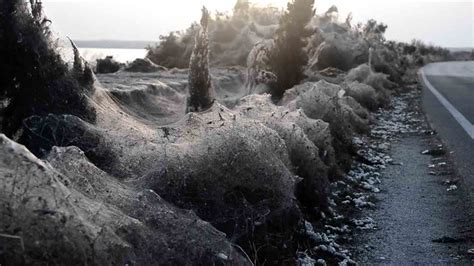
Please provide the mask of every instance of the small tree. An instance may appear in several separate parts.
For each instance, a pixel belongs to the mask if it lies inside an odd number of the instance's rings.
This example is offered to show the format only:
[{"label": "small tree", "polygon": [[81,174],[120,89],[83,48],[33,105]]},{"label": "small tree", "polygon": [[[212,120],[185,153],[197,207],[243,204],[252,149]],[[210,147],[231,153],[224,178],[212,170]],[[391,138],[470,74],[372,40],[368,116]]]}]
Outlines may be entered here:
[{"label": "small tree", "polygon": [[378,23],[376,20],[370,19],[366,24],[363,29],[363,33],[366,40],[374,42],[378,42],[382,43],[386,40],[385,39],[384,35],[388,27],[388,26],[382,23]]},{"label": "small tree", "polygon": [[311,31],[306,27],[315,13],[314,6],[314,0],[294,0],[287,5],[287,10],[280,20],[280,26],[276,34],[275,45],[269,59],[270,69],[277,77],[276,88],[273,88],[274,96],[281,97],[286,90],[291,88],[295,85],[299,84],[304,77],[304,68],[307,64],[308,58],[305,48],[307,45],[307,38],[311,35]]},{"label": "small tree", "polygon": [[352,25],[353,15],[351,11],[346,18],[345,22],[346,26],[350,29],[352,28]]},{"label": "small tree", "polygon": [[96,60],[96,73],[103,74],[111,73],[115,73],[119,71],[120,70],[122,65],[118,62],[114,60],[113,56],[106,56],[105,58]]},{"label": "small tree", "polygon": [[239,14],[247,14],[249,10],[250,6],[249,0],[237,0],[236,4],[235,4],[233,12],[234,12],[234,15]]},{"label": "small tree", "polygon": [[189,81],[189,96],[187,104],[187,112],[200,112],[209,108],[214,101],[211,95],[211,79],[209,71],[209,43],[208,32],[209,12],[204,6],[202,12],[202,17],[200,23],[201,26],[196,35],[195,40],[195,44],[190,61],[188,81]]}]

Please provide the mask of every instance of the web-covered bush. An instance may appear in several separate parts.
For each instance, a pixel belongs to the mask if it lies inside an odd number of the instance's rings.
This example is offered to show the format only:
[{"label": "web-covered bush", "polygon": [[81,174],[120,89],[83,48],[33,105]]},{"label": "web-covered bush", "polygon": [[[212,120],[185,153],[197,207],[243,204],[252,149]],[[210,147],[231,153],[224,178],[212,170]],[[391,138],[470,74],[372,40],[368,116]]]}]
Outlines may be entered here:
[{"label": "web-covered bush", "polygon": [[96,73],[105,74],[110,73],[114,73],[119,71],[121,67],[121,64],[118,62],[114,60],[112,56],[108,56],[102,59],[97,59],[96,62]]},{"label": "web-covered bush", "polygon": [[314,0],[294,0],[288,4],[288,10],[281,18],[278,31],[274,39],[275,44],[269,58],[269,63],[270,69],[277,77],[276,87],[272,89],[272,94],[278,97],[283,96],[284,92],[301,82],[304,77],[304,69],[308,62],[308,57],[305,48],[308,42],[307,39],[312,33],[308,30],[307,25],[315,14],[314,7]]},{"label": "web-covered bush", "polygon": [[51,22],[44,16],[41,1],[32,0],[28,3],[23,0],[0,0],[0,80],[0,99],[7,99],[8,104],[3,111],[2,131],[9,136],[13,136],[22,125],[22,121],[26,118],[33,115],[42,115],[50,113],[63,114],[61,113],[72,114],[91,122],[95,121],[95,112],[86,99],[93,91],[93,75],[88,65],[83,65],[80,73],[73,74],[57,52],[49,26]]}]

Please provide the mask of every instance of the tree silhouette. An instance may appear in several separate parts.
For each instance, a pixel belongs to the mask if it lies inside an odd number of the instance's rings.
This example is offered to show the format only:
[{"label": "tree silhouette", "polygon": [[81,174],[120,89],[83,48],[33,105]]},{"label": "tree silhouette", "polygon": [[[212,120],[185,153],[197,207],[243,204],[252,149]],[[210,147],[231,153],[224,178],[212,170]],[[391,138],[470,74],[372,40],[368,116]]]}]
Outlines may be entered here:
[{"label": "tree silhouette", "polygon": [[311,36],[311,31],[306,27],[315,13],[314,8],[314,0],[294,0],[288,4],[287,10],[281,19],[279,29],[276,34],[275,45],[269,59],[271,71],[277,76],[276,88],[273,88],[274,96],[281,97],[286,90],[291,88],[301,82],[304,77],[304,68],[308,61],[308,57],[305,48],[307,44],[307,37]]},{"label": "tree silhouette", "polygon": [[250,5],[249,0],[237,0],[236,4],[235,5],[233,10],[235,15],[240,13],[247,14],[250,7]]},{"label": "tree silhouette", "polygon": [[384,35],[388,27],[388,26],[382,23],[378,23],[375,19],[370,19],[366,24],[363,29],[363,33],[366,40],[373,42],[384,43],[385,39]]},{"label": "tree silhouette", "polygon": [[61,114],[70,114],[78,116],[90,122],[95,121],[95,112],[86,99],[92,92],[91,73],[86,71],[81,77],[81,81],[76,79],[58,53],[52,40],[49,26],[51,22],[44,16],[42,2],[38,0],[0,0],[0,85],[0,100],[6,100],[7,105],[3,111],[2,131],[11,138],[22,125],[24,119],[34,115]]},{"label": "tree silhouette", "polygon": [[211,79],[209,71],[209,45],[208,32],[209,12],[204,6],[202,12],[202,17],[200,23],[201,26],[196,35],[195,40],[195,44],[190,61],[188,81],[189,81],[189,96],[187,104],[187,112],[200,112],[209,108],[214,101],[211,95]]}]

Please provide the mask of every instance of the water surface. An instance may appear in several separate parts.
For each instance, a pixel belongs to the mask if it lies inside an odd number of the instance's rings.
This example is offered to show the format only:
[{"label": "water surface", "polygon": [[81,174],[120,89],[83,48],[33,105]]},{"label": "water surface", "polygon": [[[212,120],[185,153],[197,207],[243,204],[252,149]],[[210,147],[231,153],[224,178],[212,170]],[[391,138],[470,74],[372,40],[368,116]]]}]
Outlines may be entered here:
[{"label": "water surface", "polygon": [[138,58],[144,58],[147,52],[145,49],[127,49],[105,48],[79,48],[82,57],[89,62],[95,63],[97,59],[104,58],[107,56],[113,56],[116,61],[123,63],[130,62]]}]

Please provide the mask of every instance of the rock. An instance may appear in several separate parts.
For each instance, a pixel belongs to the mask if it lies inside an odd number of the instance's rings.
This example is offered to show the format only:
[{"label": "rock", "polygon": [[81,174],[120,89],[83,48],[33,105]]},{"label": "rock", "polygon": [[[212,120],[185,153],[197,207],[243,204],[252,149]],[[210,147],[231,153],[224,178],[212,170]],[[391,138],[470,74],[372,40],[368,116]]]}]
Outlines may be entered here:
[{"label": "rock", "polygon": [[437,148],[423,151],[422,154],[424,155],[428,155],[436,157],[439,157],[444,155],[448,152],[443,147],[439,147]]},{"label": "rock", "polygon": [[447,190],[449,192],[457,190],[459,188],[455,185],[451,185]]}]

